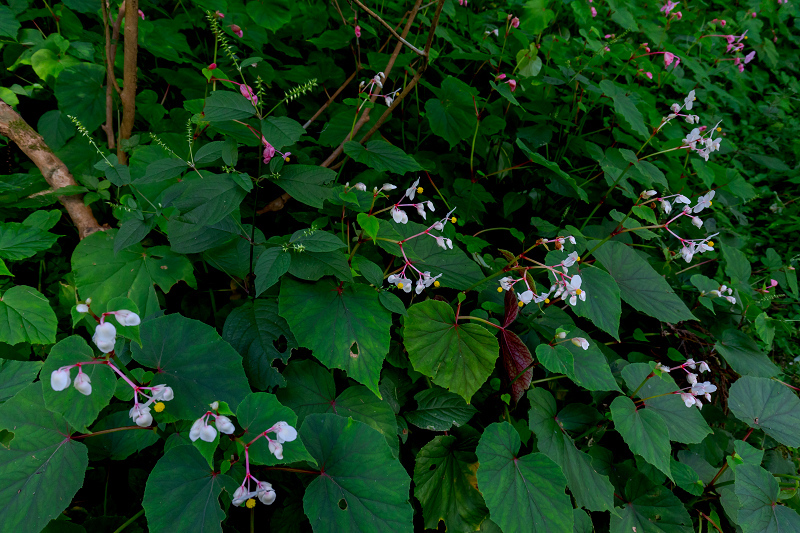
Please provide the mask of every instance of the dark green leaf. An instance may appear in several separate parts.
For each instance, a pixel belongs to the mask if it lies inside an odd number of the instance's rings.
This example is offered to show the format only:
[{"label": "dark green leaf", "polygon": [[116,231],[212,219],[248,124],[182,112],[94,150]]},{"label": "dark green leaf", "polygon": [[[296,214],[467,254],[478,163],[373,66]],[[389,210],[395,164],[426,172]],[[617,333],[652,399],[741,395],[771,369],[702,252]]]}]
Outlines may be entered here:
[{"label": "dark green leaf", "polygon": [[736,329],[727,329],[719,336],[714,348],[723,357],[733,370],[742,375],[750,375],[760,377],[771,377],[778,374],[780,370],[761,350],[756,341],[746,334]]},{"label": "dark green leaf", "polygon": [[[247,395],[241,402],[236,411],[236,417],[239,424],[244,430],[243,441],[249,442],[278,422],[283,421],[296,428],[299,424],[297,417],[290,408],[282,405],[274,395],[260,392]],[[313,458],[308,453],[300,438],[283,444],[283,459],[279,460],[270,452],[267,438],[259,438],[249,447],[249,455],[251,463],[269,465],[307,461],[313,462]],[[274,433],[269,436],[274,438]]]},{"label": "dark green leaf", "polygon": [[735,468],[735,493],[741,505],[737,517],[737,522],[745,533],[775,533],[800,531],[800,516],[794,509],[778,504],[779,494],[779,485],[777,480],[767,471],[757,465],[743,464]]},{"label": "dark green leaf", "polygon": [[473,406],[466,403],[462,397],[438,387],[434,387],[417,393],[414,398],[417,403],[417,409],[406,413],[405,418],[411,423],[421,428],[433,431],[449,431],[453,426],[459,427],[467,423],[477,411]]},{"label": "dark green leaf", "polygon": [[590,319],[596,326],[619,340],[619,322],[621,314],[620,288],[611,276],[603,270],[587,265],[580,265],[579,272],[586,287],[592,287],[587,292],[587,297],[586,301],[573,307],[576,315]]},{"label": "dark green leaf", "polygon": [[764,430],[767,434],[785,445],[795,447],[800,446],[800,401],[790,389],[773,380],[756,377],[746,376],[737,380],[730,388],[728,403],[731,412],[738,418],[752,427]]},{"label": "dark green leaf", "polygon": [[181,182],[182,194],[172,202],[173,206],[180,210],[180,221],[196,224],[212,225],[217,223],[237,209],[247,193],[228,174],[215,175],[206,173],[202,178],[198,176]]},{"label": "dark green leaf", "polygon": [[316,208],[322,208],[324,200],[330,199],[332,195],[332,188],[324,186],[336,178],[336,172],[329,169],[311,165],[288,165],[282,170],[280,177],[274,182],[280,187],[298,201]]},{"label": "dark green leaf", "polygon": [[256,287],[256,297],[260,296],[263,292],[273,286],[288,271],[292,261],[291,255],[278,247],[268,249],[260,254],[253,270],[256,277],[255,281]]},{"label": "dark green leaf", "polygon": [[105,103],[105,67],[100,65],[87,63],[81,63],[64,69],[57,77],[54,92],[59,104],[59,109],[65,114],[75,116],[90,133],[97,129],[105,120],[106,116]]},{"label": "dark green leaf", "polygon": [[[139,452],[159,441],[158,435],[155,429],[138,429],[113,432],[94,436],[84,441],[91,452],[93,458],[110,458],[114,460],[123,460],[135,453]],[[99,420],[92,428],[92,432],[134,425],[126,410],[120,411]]]},{"label": "dark green leaf", "polygon": [[28,385],[35,379],[42,367],[43,363],[39,361],[20,361],[5,359],[0,359],[0,402],[6,401]]},{"label": "dark green leaf", "polygon": [[256,111],[251,102],[240,93],[230,91],[218,90],[213,92],[206,100],[205,107],[203,111],[205,120],[209,122],[232,120],[241,120],[253,116]]},{"label": "dark green leaf", "polygon": [[11,260],[21,260],[35,255],[38,251],[49,250],[60,236],[48,232],[37,227],[21,223],[11,222],[4,222],[0,224],[0,258]]},{"label": "dark green leaf", "polygon": [[629,397],[619,396],[610,405],[611,412],[616,429],[630,448],[632,452],[641,456],[648,462],[671,478],[670,455],[671,451],[668,430],[661,415],[650,409],[637,409],[634,403]]},{"label": "dark green leaf", "polygon": [[50,344],[55,342],[57,318],[48,301],[44,296],[33,288],[22,285],[10,287],[0,298],[0,338],[3,342],[13,345],[23,342],[28,342],[32,344]]},{"label": "dark green leaf", "polygon": [[361,163],[380,172],[388,172],[401,175],[411,171],[421,170],[422,167],[410,156],[405,153],[402,149],[392,145],[385,141],[381,140],[370,141],[364,146],[357,142],[349,141],[344,144],[344,152],[356,161]]},{"label": "dark green leaf", "polygon": [[634,530],[638,533],[693,533],[692,521],[682,502],[667,487],[652,484],[648,479],[641,475],[637,475],[626,483],[624,494],[625,498],[625,505],[619,509],[619,516],[611,515],[611,533],[630,533]]},{"label": "dark green leaf", "polygon": [[306,132],[298,122],[287,117],[271,117],[265,120],[262,120],[261,127],[262,134],[271,145],[277,150],[282,150],[284,147],[294,145]]}]

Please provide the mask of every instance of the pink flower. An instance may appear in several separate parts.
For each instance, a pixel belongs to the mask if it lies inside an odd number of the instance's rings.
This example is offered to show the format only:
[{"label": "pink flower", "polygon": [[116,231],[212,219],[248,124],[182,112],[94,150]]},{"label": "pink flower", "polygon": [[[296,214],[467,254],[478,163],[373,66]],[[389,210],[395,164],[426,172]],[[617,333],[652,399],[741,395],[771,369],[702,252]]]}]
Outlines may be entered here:
[{"label": "pink flower", "polygon": [[240,84],[240,90],[241,94],[250,101],[254,106],[257,104],[258,100],[257,96],[249,86],[245,84]]},{"label": "pink flower", "polygon": [[459,0],[459,5],[463,7],[466,7],[468,4],[468,0]]},{"label": "pink flower", "polygon": [[756,54],[756,51],[752,51],[746,55],[744,59],[744,63],[746,64],[753,60]]},{"label": "pink flower", "polygon": [[518,28],[520,23],[519,19],[518,17],[514,17],[511,21],[511,27],[516,28]]},{"label": "pink flower", "polygon": [[233,33],[237,35],[240,38],[244,37],[243,36],[243,31],[238,25],[234,24],[230,26],[230,27]]},{"label": "pink flower", "polygon": [[666,4],[660,8],[660,11],[664,13],[666,17],[667,16],[671,13],[671,11],[680,3],[678,2],[672,2],[671,0],[667,0]]},{"label": "pink flower", "polygon": [[756,18],[757,15],[756,12],[753,12],[752,14],[752,18]]},{"label": "pink flower", "polygon": [[225,18],[225,15],[218,10],[216,12],[215,10],[215,14],[219,19]]},{"label": "pink flower", "polygon": [[207,66],[208,70],[213,70],[217,68],[217,67],[216,63],[211,63],[208,67]]},{"label": "pink flower", "polygon": [[139,17],[143,20],[145,20],[145,16],[142,10],[140,9],[139,8],[138,13]]},{"label": "pink flower", "polygon": [[605,37],[603,38],[608,39],[610,38],[614,35],[610,34],[607,34],[603,36]]},{"label": "pink flower", "polygon": [[597,10],[592,5],[591,10],[590,9],[593,18],[597,16]]},{"label": "pink flower", "polygon": [[515,91],[517,87],[517,81],[512,79],[507,82],[510,88],[512,93],[515,92]]},{"label": "pink flower", "polygon": [[721,20],[720,21],[721,27],[725,27],[726,23],[727,22],[723,19]]},{"label": "pink flower", "polygon": [[652,80],[653,78],[653,76],[651,72],[647,72],[645,73],[648,79]]},{"label": "pink flower", "polygon": [[778,284],[777,280],[773,279],[771,279],[771,282],[770,287],[774,287],[778,285]]},{"label": "pink flower", "polygon": [[262,141],[265,147],[263,151],[263,160],[264,164],[268,164],[275,154],[275,148],[268,142],[262,137]]},{"label": "pink flower", "polygon": [[361,30],[360,26],[356,25],[355,28],[355,36],[358,38],[362,37],[361,36]]},{"label": "pink flower", "polygon": [[743,64],[739,64],[738,67],[740,73],[743,73],[744,69],[744,65]]},{"label": "pink flower", "polygon": [[500,74],[497,76],[497,80],[502,80],[506,78],[506,75],[504,74]]},{"label": "pink flower", "polygon": [[676,18],[679,20],[682,18],[682,13],[679,11],[675,13]]},{"label": "pink flower", "polygon": [[664,56],[665,67],[671,65],[673,62],[675,58],[674,54],[665,51]]}]

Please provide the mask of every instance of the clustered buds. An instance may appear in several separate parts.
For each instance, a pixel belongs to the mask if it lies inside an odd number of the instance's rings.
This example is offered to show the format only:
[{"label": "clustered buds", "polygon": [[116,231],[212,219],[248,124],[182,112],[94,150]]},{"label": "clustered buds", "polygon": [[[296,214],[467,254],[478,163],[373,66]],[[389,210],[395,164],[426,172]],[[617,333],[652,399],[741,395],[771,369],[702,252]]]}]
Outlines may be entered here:
[{"label": "clustered buds", "polygon": [[[370,81],[365,83],[364,81],[360,82],[359,87],[359,93],[366,91],[366,97],[369,98],[374,96],[379,97],[383,97],[387,107],[390,107],[397,95],[403,88],[399,88],[386,94],[378,94],[378,91],[373,92],[373,88],[383,89],[384,84],[386,81],[386,75],[382,72],[378,72]],[[359,108],[359,112],[364,104],[363,101]]]},{"label": "clustered buds", "polygon": [[[141,322],[139,315],[129,310],[121,309],[123,310],[105,312],[99,317],[95,317],[98,321],[92,340],[101,352],[105,353],[109,353],[113,351],[115,346],[116,328],[110,323],[105,321],[106,316],[115,316],[118,323],[122,326],[138,326]],[[90,312],[91,299],[87,299],[85,303],[76,305],[76,310],[81,313],[86,313]]]},{"label": "clustered buds", "polygon": [[698,374],[687,369],[698,370],[698,373],[703,373],[711,371],[708,365],[705,361],[697,362],[690,358],[684,363],[678,366],[671,368],[665,365],[659,365],[658,369],[665,373],[680,369],[685,372],[687,381],[690,385],[671,394],[679,394],[687,407],[691,407],[696,406],[701,409],[703,404],[697,397],[702,395],[709,403],[711,400],[711,394],[717,390],[717,387],[708,381],[702,382],[698,382]]},{"label": "clustered buds", "polygon": [[[200,439],[206,442],[213,442],[217,434],[217,429],[220,433],[231,434],[235,431],[235,427],[229,418],[225,416],[216,414],[212,411],[208,411],[194,422],[190,430],[189,438],[193,442]],[[216,428],[208,423],[213,415]],[[211,407],[216,410],[219,407],[216,401]]]}]

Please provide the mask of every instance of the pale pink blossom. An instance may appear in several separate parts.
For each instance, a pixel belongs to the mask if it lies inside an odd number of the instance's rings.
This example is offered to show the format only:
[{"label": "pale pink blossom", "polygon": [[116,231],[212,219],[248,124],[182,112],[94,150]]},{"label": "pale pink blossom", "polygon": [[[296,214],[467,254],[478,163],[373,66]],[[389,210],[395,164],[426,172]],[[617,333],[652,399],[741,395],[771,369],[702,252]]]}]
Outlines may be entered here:
[{"label": "pale pink blossom", "polygon": [[517,81],[512,79],[507,82],[512,93],[515,92],[515,91],[517,87]]},{"label": "pale pink blossom", "polygon": [[518,17],[514,17],[511,21],[511,27],[516,28],[518,28],[520,23],[519,19]]},{"label": "pale pink blossom", "polygon": [[239,37],[240,38],[244,37],[243,36],[243,31],[238,25],[234,24],[230,26],[230,27],[233,33]]},{"label": "pale pink blossom", "polygon": [[597,10],[592,6],[590,10],[593,18],[597,16]]},{"label": "pale pink blossom", "polygon": [[645,74],[648,78],[648,79],[652,80],[653,78],[653,74],[650,72],[646,72]]},{"label": "pale pink blossom", "polygon": [[143,20],[145,20],[145,16],[142,10],[140,9],[139,8],[138,13],[139,17]]},{"label": "pale pink blossom", "polygon": [[245,84],[241,84],[239,87],[242,95],[250,101],[254,105],[256,105],[258,100],[257,96],[249,86]]},{"label": "pale pink blossom", "polygon": [[356,25],[355,30],[355,36],[358,38],[362,37],[361,36],[361,30],[360,26]]}]

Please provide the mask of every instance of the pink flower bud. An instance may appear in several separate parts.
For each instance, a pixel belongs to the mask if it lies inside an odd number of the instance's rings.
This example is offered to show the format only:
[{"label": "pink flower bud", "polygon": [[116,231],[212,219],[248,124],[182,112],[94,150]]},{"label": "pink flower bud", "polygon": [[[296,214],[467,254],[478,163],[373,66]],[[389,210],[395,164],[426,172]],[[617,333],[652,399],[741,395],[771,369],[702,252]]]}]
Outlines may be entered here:
[{"label": "pink flower bud", "polygon": [[652,80],[653,78],[653,76],[651,72],[646,72],[646,77],[647,75],[648,79]]},{"label": "pink flower bud", "polygon": [[679,21],[682,17],[682,13],[679,11],[675,13],[675,15]]},{"label": "pink flower bud", "polygon": [[739,64],[738,67],[740,73],[743,73],[744,69],[744,65],[743,64]]},{"label": "pink flower bud", "polygon": [[140,9],[139,8],[138,13],[139,17],[143,20],[145,20],[145,16],[142,10]]},{"label": "pink flower bud", "polygon": [[211,63],[208,67],[207,66],[208,70],[213,70],[217,68],[217,67],[216,63]]},{"label": "pink flower bud", "polygon": [[497,80],[502,80],[506,78],[506,76],[505,74],[501,74],[497,76]]},{"label": "pink flower bud", "polygon": [[225,15],[218,10],[216,12],[215,10],[215,14],[219,19],[225,18]]},{"label": "pink flower bud", "polygon": [[514,28],[518,28],[520,23],[520,22],[518,17],[514,17],[511,21],[511,26]]},{"label": "pink flower bud", "polygon": [[234,24],[230,26],[230,27],[233,33],[237,35],[240,38],[244,37],[243,36],[243,31],[238,25]]},{"label": "pink flower bud", "polygon": [[665,67],[671,65],[673,62],[675,58],[674,54],[665,51],[664,58]]},{"label": "pink flower bud", "polygon": [[517,81],[512,79],[507,82],[510,88],[512,93],[515,92],[515,91],[517,87]]},{"label": "pink flower bud", "polygon": [[778,283],[777,280],[773,279],[771,279],[771,282],[770,287],[774,287],[777,286]]},{"label": "pink flower bud", "polygon": [[590,9],[593,18],[597,16],[597,10],[592,5],[591,10]]},{"label": "pink flower bud", "polygon": [[752,18],[756,18],[757,15],[756,12],[754,12],[750,15],[752,15]]},{"label": "pink flower bud", "polygon": [[361,30],[360,26],[356,25],[355,30],[355,36],[358,38],[362,37],[361,36]]},{"label": "pink flower bud", "polygon": [[727,22],[723,19],[719,21],[721,22],[720,23],[722,27],[725,27],[726,23]]}]

